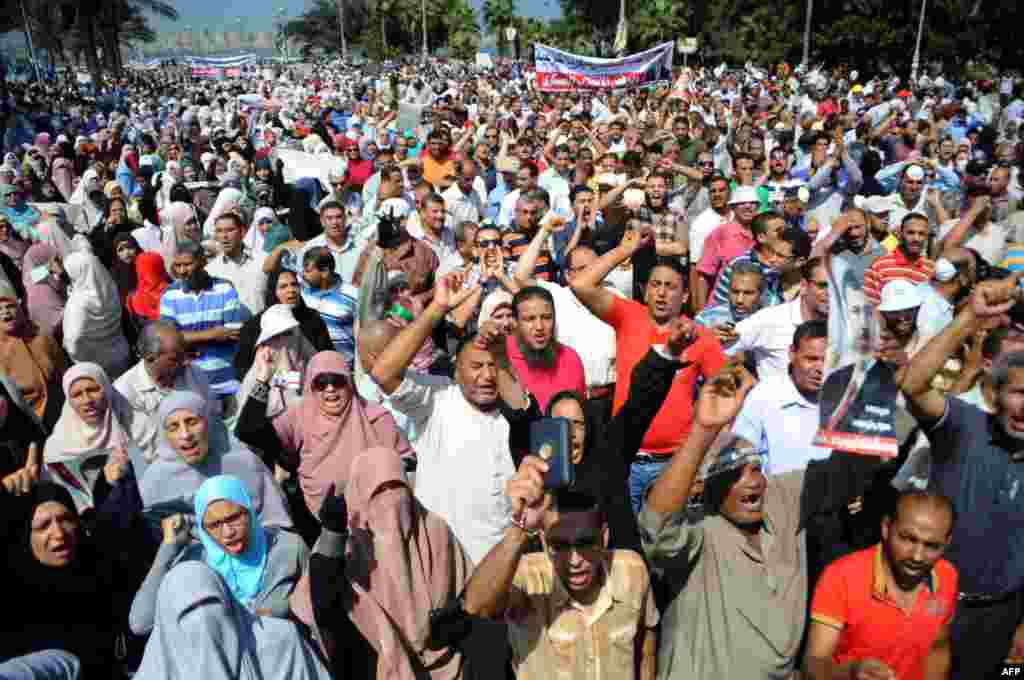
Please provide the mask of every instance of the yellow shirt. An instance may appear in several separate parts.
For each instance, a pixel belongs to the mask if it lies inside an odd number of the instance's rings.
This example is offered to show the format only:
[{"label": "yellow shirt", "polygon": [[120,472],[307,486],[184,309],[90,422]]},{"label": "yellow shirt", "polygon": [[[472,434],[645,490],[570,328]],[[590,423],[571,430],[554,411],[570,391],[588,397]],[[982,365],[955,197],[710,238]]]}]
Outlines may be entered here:
[{"label": "yellow shirt", "polygon": [[546,552],[525,555],[519,564],[513,583],[507,613],[509,635],[517,680],[538,680],[555,677],[561,680],[627,680],[635,678],[636,642],[639,633],[651,634],[660,619],[650,589],[650,580],[646,565],[637,553],[627,550],[616,550],[609,553],[605,566],[606,578],[596,601],[587,607],[573,601],[554,571],[553,565]]}]

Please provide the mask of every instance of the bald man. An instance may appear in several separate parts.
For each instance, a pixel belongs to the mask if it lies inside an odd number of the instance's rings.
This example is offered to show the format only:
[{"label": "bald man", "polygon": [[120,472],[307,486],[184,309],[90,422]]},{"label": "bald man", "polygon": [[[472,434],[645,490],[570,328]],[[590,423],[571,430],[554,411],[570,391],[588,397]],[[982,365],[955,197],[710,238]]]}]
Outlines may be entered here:
[{"label": "bald man", "polygon": [[[417,432],[414,423],[404,414],[392,408],[390,401],[371,376],[371,372],[382,352],[397,336],[401,329],[387,320],[376,320],[360,325],[356,346],[357,358],[362,370],[357,371],[356,388],[359,394],[368,401],[380,404],[391,413],[400,429],[415,449]],[[417,377],[428,382],[435,378],[440,384],[444,381],[443,377],[423,374]]]},{"label": "bald man", "polygon": [[855,680],[948,679],[952,663],[950,627],[957,601],[958,573],[951,563],[941,558],[952,534],[955,514],[951,500],[939,494],[914,490],[900,496],[893,514],[882,521],[882,543],[839,559],[825,569],[815,588],[804,671],[813,680],[842,677]]}]

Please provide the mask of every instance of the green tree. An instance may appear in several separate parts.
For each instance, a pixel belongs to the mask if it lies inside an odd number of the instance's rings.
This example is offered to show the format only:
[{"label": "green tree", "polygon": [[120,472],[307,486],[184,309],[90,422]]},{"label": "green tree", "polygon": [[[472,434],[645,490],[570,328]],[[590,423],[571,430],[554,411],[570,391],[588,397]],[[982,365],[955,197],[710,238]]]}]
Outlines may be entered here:
[{"label": "green tree", "polygon": [[489,31],[495,35],[499,54],[510,54],[510,51],[505,34],[505,29],[514,24],[515,16],[515,5],[514,0],[484,0],[482,10],[484,22]]}]

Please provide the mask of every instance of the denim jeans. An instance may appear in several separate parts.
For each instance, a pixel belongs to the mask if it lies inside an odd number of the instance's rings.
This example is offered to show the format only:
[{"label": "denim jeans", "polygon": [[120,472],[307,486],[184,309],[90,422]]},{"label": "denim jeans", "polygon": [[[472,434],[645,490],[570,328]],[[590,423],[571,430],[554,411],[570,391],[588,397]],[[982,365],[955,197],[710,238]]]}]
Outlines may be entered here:
[{"label": "denim jeans", "polygon": [[629,488],[631,503],[634,513],[638,514],[648,488],[654,483],[671,461],[671,456],[665,456],[664,460],[639,459],[634,461],[631,466],[629,478]]},{"label": "denim jeans", "polygon": [[0,680],[77,680],[80,674],[80,663],[77,657],[63,650],[46,650],[10,659],[0,664]]}]

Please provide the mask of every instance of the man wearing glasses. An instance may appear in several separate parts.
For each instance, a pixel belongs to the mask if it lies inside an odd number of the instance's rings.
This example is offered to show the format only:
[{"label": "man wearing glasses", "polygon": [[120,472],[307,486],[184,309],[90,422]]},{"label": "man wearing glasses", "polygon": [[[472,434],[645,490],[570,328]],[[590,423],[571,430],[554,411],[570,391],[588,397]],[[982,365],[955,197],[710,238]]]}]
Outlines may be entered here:
[{"label": "man wearing glasses", "polygon": [[[509,481],[505,490],[513,508],[513,525],[506,530],[503,540],[487,554],[474,572],[465,590],[464,609],[469,615],[506,619],[517,679],[532,680],[556,675],[571,678],[654,680],[656,665],[656,632],[659,616],[650,588],[650,577],[642,558],[631,550],[608,550],[609,529],[601,505],[590,495],[564,489],[547,495],[542,485],[547,466],[539,457],[526,457],[514,478]],[[532,538],[539,535],[545,551],[525,554]]]}]

